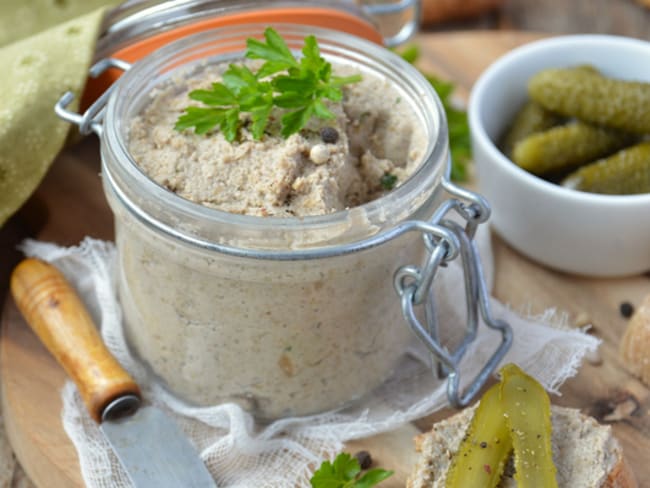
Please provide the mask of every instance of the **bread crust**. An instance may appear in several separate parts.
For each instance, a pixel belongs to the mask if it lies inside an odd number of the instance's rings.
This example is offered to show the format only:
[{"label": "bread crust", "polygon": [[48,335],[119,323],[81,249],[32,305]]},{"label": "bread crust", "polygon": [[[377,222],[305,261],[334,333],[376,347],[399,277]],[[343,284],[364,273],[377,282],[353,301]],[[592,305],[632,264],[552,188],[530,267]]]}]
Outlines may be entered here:
[{"label": "bread crust", "polygon": [[650,295],[648,295],[631,318],[620,344],[620,352],[626,366],[634,375],[639,377],[646,385],[650,386],[650,360],[647,352],[650,348]]},{"label": "bread crust", "polygon": [[607,478],[601,488],[639,488],[635,477],[632,471],[624,457],[620,457],[614,467],[608,474]]},{"label": "bread crust", "polygon": [[[439,477],[440,473],[435,472],[436,464],[446,464],[443,456],[451,459],[453,453],[446,447],[450,444],[455,444],[453,439],[450,443],[448,433],[454,430],[462,436],[468,425],[475,408],[475,406],[464,410],[434,425],[431,431],[418,435],[415,439],[415,448],[420,455],[406,484],[406,488],[431,488]],[[593,418],[585,416],[575,409],[569,409],[553,406],[553,411],[573,411],[583,424],[593,424],[605,430],[611,438],[611,452],[616,456],[616,460],[613,464],[600,488],[639,488],[631,469],[623,456],[623,452],[618,442],[611,435],[611,430],[609,426],[600,426]],[[587,487],[573,486],[560,486],[560,488],[597,488],[592,486]],[[439,459],[432,459],[432,453],[435,449]]]}]

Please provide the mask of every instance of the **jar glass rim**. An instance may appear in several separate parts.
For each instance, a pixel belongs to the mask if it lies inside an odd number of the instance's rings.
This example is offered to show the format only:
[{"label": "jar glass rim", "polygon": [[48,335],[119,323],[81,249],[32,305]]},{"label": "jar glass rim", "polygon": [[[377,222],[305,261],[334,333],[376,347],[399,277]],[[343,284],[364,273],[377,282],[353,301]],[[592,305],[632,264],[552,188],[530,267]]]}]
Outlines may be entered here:
[{"label": "jar glass rim", "polygon": [[317,0],[267,0],[262,7],[256,0],[186,0],[182,2],[168,2],[156,0],[147,0],[138,2],[124,2],[109,10],[104,20],[103,31],[98,41],[97,51],[102,58],[137,40],[187,24],[203,20],[207,17],[216,16],[222,18],[243,12],[249,12],[280,9],[327,8],[346,13],[357,18],[361,21],[372,23],[357,1],[335,0],[328,3]]},{"label": "jar glass rim", "polygon": [[[381,197],[358,206],[328,214],[299,217],[269,217],[235,214],[190,201],[161,186],[143,172],[128,151],[127,142],[121,131],[125,122],[124,117],[133,102],[127,94],[128,87],[144,76],[156,73],[181,53],[196,57],[195,48],[214,41],[225,42],[235,38],[239,43],[245,34],[249,37],[263,32],[267,26],[263,24],[246,24],[236,26],[224,27],[189,36],[165,46],[138,62],[119,79],[107,103],[102,138],[103,171],[108,173],[110,186],[120,185],[120,176],[128,178],[132,184],[137,184],[143,193],[154,199],[164,200],[169,211],[177,211],[185,215],[230,226],[252,228],[261,232],[281,229],[286,231],[323,229],[340,225],[347,221],[358,220],[361,212],[369,222],[382,222],[394,206],[418,193],[431,191],[444,172],[448,157],[447,124],[443,108],[439,98],[427,80],[411,65],[396,54],[376,44],[352,35],[332,30],[292,24],[279,24],[273,26],[284,35],[305,36],[305,29],[317,37],[326,57],[328,48],[343,50],[348,46],[382,64],[382,69],[398,73],[402,81],[409,84],[412,92],[418,96],[418,116],[425,125],[426,144],[421,163],[404,183]],[[120,197],[127,206],[133,202],[124,202],[125,194],[121,190]],[[244,50],[243,44],[238,50],[240,58]],[[390,230],[379,228],[375,234]],[[107,163],[107,158],[120,164]],[[180,63],[172,64],[175,70]],[[158,229],[166,232],[163,225]],[[230,48],[236,49],[231,42]]]},{"label": "jar glass rim", "polygon": [[[157,33],[163,32],[210,18],[219,18],[226,21],[231,16],[246,12],[272,12],[274,8],[288,11],[314,9],[314,12],[306,12],[309,17],[313,16],[314,25],[328,26],[330,21],[320,24],[322,12],[315,11],[324,9],[348,16],[332,19],[338,30],[342,22],[346,28],[339,29],[354,32],[346,29],[352,28],[365,30],[370,26],[387,46],[395,47],[407,41],[418,31],[421,4],[421,0],[403,0],[391,2],[378,2],[371,0],[266,0],[262,6],[258,0],[187,0],[170,2],[162,0],[137,0],[124,2],[108,10],[102,28],[102,33],[97,43],[98,58],[102,58],[121,48]],[[386,18],[396,18],[400,19],[397,27],[384,32],[383,25]],[[280,22],[295,22],[295,20],[283,20],[275,19]]]}]

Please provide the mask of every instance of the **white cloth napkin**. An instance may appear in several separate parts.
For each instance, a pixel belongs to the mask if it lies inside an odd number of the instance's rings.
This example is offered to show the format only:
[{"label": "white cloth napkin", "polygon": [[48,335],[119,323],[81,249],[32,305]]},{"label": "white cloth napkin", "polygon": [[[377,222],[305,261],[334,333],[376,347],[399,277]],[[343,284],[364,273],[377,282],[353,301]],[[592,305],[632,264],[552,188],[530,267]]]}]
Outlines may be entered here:
[{"label": "white cloth napkin", "polygon": [[[446,384],[435,378],[427,361],[428,353],[416,342],[393,377],[356,407],[307,417],[282,419],[264,426],[256,425],[252,417],[235,404],[226,404],[203,408],[190,407],[173,397],[151,378],[129,351],[121,327],[121,312],[116,293],[116,251],[113,244],[88,238],[77,247],[63,248],[50,244],[27,240],[22,247],[25,254],[42,258],[55,264],[79,291],[100,329],[107,346],[141,386],[145,399],[167,411],[176,420],[195,446],[220,487],[233,488],[309,486],[313,468],[325,459],[331,459],[342,450],[346,441],[388,431],[438,410],[447,404]],[[524,318],[492,298],[492,314],[509,322],[514,332],[514,342],[504,362],[514,362],[534,376],[550,391],[554,392],[569,377],[575,374],[584,355],[598,347],[598,340],[580,331],[563,327],[556,314],[550,313],[541,318]],[[130,486],[130,482],[100,431],[87,413],[74,385],[69,381],[62,390],[63,402],[62,422],[77,450],[85,483],[90,488],[120,488]],[[436,277],[437,303],[441,323],[459,328],[464,315],[464,288],[460,266],[454,263]],[[473,378],[499,342],[501,335],[481,324],[477,338],[467,353],[461,372],[463,378]],[[484,228],[476,235],[489,284],[493,275],[489,234]]]}]

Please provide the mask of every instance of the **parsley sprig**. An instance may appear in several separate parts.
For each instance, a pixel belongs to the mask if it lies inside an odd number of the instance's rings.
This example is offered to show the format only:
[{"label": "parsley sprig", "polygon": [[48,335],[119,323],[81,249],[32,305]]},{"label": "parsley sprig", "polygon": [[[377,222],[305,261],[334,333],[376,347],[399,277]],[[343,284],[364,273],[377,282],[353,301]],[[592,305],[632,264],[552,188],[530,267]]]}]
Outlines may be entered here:
[{"label": "parsley sprig", "polygon": [[377,468],[369,470],[361,475],[361,468],[357,459],[353,457],[348,453],[340,453],[333,462],[325,461],[310,479],[312,488],[369,488],[374,486],[391,476],[393,472]]},{"label": "parsley sprig", "polygon": [[237,137],[242,124],[241,114],[248,114],[251,124],[250,130],[255,140],[261,139],[269,124],[274,106],[281,109],[281,135],[286,138],[302,129],[313,116],[324,119],[332,119],[334,115],[325,104],[325,99],[339,103],[342,99],[342,85],[361,81],[361,75],[342,77],[332,75],[332,65],[321,56],[316,38],[312,35],[305,38],[300,60],[296,59],[282,37],[272,28],[267,28],[264,33],[265,42],[252,38],[247,39],[246,58],[265,61],[255,73],[245,65],[230,64],[221,82],[213,83],[210,90],[201,89],[189,92],[189,98],[207,106],[187,106],[174,127],[179,131],[194,127],[196,134],[205,134],[217,126],[229,142],[233,142]]},{"label": "parsley sprig", "polygon": [[[461,181],[466,181],[468,177],[467,168],[471,159],[471,152],[469,126],[466,112],[457,108],[451,101],[451,96],[455,89],[454,83],[442,80],[428,73],[422,73],[437,93],[441,100],[445,111],[448,125],[450,149],[452,161],[451,176],[452,180]],[[400,52],[401,57],[413,65],[418,60],[420,53],[417,45],[410,45]]]}]

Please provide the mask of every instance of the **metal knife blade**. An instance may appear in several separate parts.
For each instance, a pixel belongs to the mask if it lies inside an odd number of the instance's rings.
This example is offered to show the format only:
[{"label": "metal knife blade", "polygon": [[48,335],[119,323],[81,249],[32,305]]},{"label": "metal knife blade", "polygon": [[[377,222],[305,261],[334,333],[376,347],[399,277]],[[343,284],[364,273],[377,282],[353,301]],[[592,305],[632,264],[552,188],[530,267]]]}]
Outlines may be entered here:
[{"label": "metal knife blade", "polygon": [[136,487],[177,488],[216,488],[215,482],[196,452],[172,419],[157,408],[148,406],[140,408],[132,415],[116,420],[106,420],[99,426]]},{"label": "metal knife blade", "polygon": [[82,301],[62,274],[53,265],[31,258],[23,261],[14,269],[11,278],[11,291],[17,306],[32,329],[74,382],[90,414],[100,427],[136,488],[216,488],[215,482],[193,447],[173,420],[155,407],[140,407],[141,395],[139,387],[106,348]]}]

